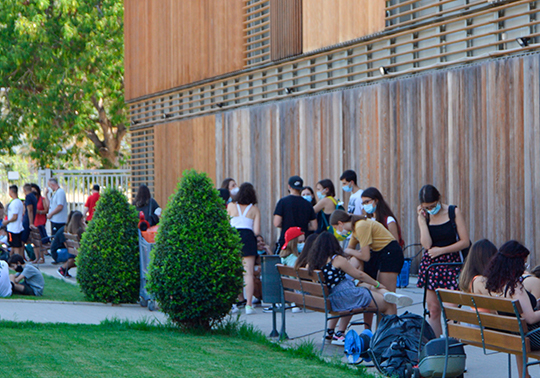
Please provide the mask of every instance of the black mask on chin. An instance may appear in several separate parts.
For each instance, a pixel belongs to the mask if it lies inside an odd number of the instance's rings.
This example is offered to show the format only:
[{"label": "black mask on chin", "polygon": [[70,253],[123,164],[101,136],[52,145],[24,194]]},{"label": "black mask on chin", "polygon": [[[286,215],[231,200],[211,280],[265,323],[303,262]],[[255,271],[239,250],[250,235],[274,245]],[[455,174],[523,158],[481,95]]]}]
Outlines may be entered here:
[{"label": "black mask on chin", "polygon": [[18,265],[15,269],[16,272],[21,273],[23,272],[23,267],[20,265]]}]

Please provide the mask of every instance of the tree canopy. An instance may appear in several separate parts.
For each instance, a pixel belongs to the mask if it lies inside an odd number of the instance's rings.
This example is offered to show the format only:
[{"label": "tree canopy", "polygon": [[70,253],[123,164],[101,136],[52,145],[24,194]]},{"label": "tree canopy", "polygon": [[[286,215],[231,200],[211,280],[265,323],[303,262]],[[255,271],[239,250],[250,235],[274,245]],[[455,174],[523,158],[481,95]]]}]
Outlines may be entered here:
[{"label": "tree canopy", "polygon": [[115,167],[121,165],[125,159],[121,153],[122,142],[127,132],[127,111],[124,103],[123,62],[123,0],[2,0],[0,11],[0,87],[2,87],[0,123],[0,154],[12,153],[17,145],[26,144],[30,146],[30,155],[41,167],[60,165],[82,154],[99,159],[98,165],[105,167]]}]

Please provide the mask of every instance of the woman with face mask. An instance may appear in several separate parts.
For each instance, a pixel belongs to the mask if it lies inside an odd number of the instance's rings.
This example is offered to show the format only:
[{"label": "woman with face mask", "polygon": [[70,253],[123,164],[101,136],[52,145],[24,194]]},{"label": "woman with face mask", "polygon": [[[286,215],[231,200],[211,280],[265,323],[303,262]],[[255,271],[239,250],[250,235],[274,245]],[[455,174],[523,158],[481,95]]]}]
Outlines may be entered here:
[{"label": "woman with face mask", "polygon": [[230,178],[227,178],[223,180],[220,190],[221,189],[226,189],[229,191],[230,195],[229,199],[226,201],[228,205],[232,200],[233,198],[239,192],[239,188],[237,184],[234,179]]},{"label": "woman with face mask", "polygon": [[318,228],[316,232],[318,234],[327,231],[329,224],[329,219],[332,213],[336,209],[338,202],[335,198],[335,189],[333,184],[330,179],[323,179],[316,184],[316,188],[318,201],[316,205],[314,206],[314,210],[317,215]]},{"label": "woman with face mask", "polygon": [[[429,266],[435,263],[458,263],[462,262],[460,251],[471,245],[463,216],[457,207],[442,203],[439,191],[433,185],[424,185],[419,192],[420,204],[417,209],[421,245],[425,250],[419,269],[417,287],[422,288],[427,287],[426,302],[429,312],[429,322],[438,338],[442,333],[441,318],[441,310],[435,290],[441,288],[452,290],[459,290],[457,278],[461,268],[450,266],[435,266],[428,270]],[[450,218],[451,211],[455,216],[455,229]]]},{"label": "woman with face mask", "polygon": [[403,249],[405,243],[402,238],[400,226],[394,214],[386,202],[378,189],[374,187],[369,187],[363,191],[361,198],[363,209],[367,217],[376,220],[388,229]]},{"label": "woman with face mask", "polygon": [[[348,246],[344,251],[346,255],[351,257],[350,262],[355,268],[361,266],[360,262],[365,262],[364,272],[372,278],[377,280],[389,290],[395,291],[397,279],[397,276],[401,271],[404,261],[403,251],[393,236],[381,223],[370,220],[363,216],[349,214],[341,210],[335,210],[330,217],[330,223],[337,232],[341,234],[348,232],[353,232]],[[390,314],[398,313],[395,305],[390,310]],[[360,250],[354,248],[359,244]]]},{"label": "woman with face mask", "polygon": [[314,206],[317,204],[317,200],[315,194],[313,190],[310,186],[307,186],[302,189],[301,196],[306,200],[313,206]]}]

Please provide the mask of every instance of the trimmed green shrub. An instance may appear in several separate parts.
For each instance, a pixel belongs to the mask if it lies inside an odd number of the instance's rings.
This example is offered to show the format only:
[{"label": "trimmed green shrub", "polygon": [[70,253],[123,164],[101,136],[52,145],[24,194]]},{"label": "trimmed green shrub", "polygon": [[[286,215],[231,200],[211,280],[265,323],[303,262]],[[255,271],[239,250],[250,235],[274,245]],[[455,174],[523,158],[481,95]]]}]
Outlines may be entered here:
[{"label": "trimmed green shrub", "polygon": [[93,218],[82,237],[79,253],[76,260],[77,266],[77,279],[85,296],[91,301],[119,303],[134,303],[138,300],[139,294],[140,273],[139,266],[138,229],[137,231],[138,217],[135,207],[129,204],[127,198],[122,193],[115,189],[106,189],[102,194],[97,204]]},{"label": "trimmed green shrub", "polygon": [[159,303],[162,311],[167,314],[174,323],[184,326],[209,328],[219,321],[229,312],[243,285],[241,255],[241,240],[235,229],[230,226],[229,219],[224,204],[207,175],[191,170],[184,172],[176,193],[172,195],[161,219],[149,269],[149,280],[147,286]]}]

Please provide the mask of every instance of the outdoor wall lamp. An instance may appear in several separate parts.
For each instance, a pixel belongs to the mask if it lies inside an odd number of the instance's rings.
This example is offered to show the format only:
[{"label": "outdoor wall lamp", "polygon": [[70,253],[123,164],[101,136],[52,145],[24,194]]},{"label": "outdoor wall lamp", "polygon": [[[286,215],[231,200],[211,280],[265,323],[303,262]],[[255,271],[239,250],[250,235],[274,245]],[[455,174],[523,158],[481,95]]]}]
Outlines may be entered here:
[{"label": "outdoor wall lamp", "polygon": [[285,87],[285,92],[288,94],[290,94],[294,92],[294,88],[288,87],[286,89]]},{"label": "outdoor wall lamp", "polygon": [[131,123],[132,126],[139,124],[141,122],[134,120],[132,120]]},{"label": "outdoor wall lamp", "polygon": [[530,38],[528,37],[518,37],[520,38],[516,38],[517,43],[522,47],[526,47],[529,46]]},{"label": "outdoor wall lamp", "polygon": [[172,117],[172,114],[168,113],[164,113],[162,116],[162,119],[166,119]]},{"label": "outdoor wall lamp", "polygon": [[379,69],[380,72],[382,76],[388,75],[389,72],[388,69],[383,66],[382,65]]}]

